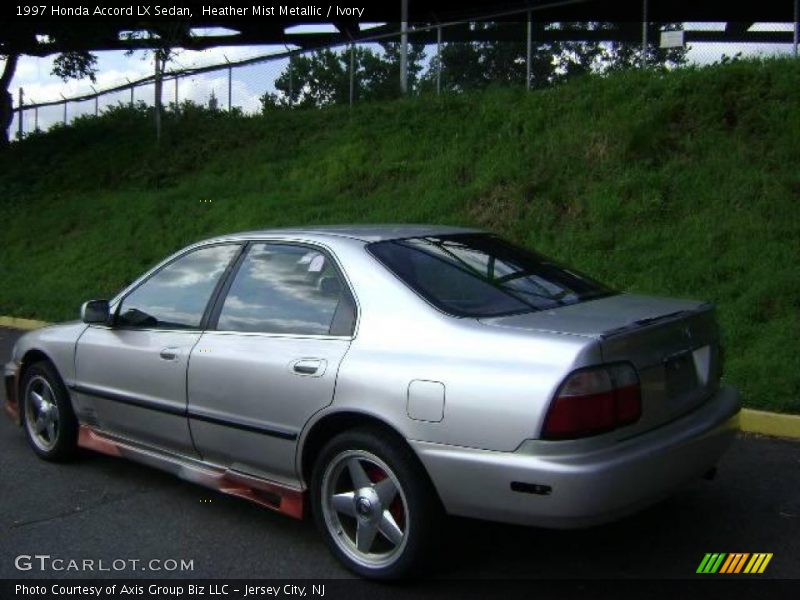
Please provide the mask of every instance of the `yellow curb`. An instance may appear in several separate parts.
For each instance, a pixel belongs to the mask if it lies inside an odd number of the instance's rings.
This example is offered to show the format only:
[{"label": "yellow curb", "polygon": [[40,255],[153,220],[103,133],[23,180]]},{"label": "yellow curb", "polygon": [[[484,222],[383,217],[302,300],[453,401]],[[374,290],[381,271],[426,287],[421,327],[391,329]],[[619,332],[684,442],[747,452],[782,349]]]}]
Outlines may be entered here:
[{"label": "yellow curb", "polygon": [[740,424],[742,431],[757,433],[770,436],[800,439],[800,416],[796,415],[782,414],[750,409],[742,409],[740,419]]},{"label": "yellow curb", "polygon": [[[740,413],[740,426],[742,431],[776,437],[800,439],[800,415],[795,415],[776,413],[744,408]],[[8,327],[25,330],[37,329],[51,324],[43,321],[4,316],[0,316],[0,326]]]},{"label": "yellow curb", "polygon": [[4,316],[0,316],[0,326],[14,328],[24,330],[31,330],[40,328],[49,325],[50,323],[42,321],[20,318]]}]

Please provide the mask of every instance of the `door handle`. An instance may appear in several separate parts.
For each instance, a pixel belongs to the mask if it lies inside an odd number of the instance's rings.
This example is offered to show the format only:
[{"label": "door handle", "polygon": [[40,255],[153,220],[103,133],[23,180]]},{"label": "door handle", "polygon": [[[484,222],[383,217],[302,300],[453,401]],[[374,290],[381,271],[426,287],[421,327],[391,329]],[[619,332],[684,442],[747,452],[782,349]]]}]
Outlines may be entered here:
[{"label": "door handle", "polygon": [[327,363],[324,359],[299,359],[291,362],[291,369],[294,373],[299,375],[314,376],[318,377],[324,374]]},{"label": "door handle", "polygon": [[161,350],[159,354],[160,358],[164,360],[170,360],[168,361],[176,360],[178,355],[179,349],[174,347],[166,347]]}]

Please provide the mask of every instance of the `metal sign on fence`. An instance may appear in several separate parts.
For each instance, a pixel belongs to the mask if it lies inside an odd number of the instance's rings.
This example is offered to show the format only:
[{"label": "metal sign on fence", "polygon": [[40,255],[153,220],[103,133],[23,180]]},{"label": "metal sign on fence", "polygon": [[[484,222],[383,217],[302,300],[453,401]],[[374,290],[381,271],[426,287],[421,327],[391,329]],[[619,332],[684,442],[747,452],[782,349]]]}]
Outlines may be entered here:
[{"label": "metal sign on fence", "polygon": [[675,30],[673,31],[662,31],[660,35],[660,48],[664,49],[673,48],[681,48],[685,46],[684,35],[684,30]]}]

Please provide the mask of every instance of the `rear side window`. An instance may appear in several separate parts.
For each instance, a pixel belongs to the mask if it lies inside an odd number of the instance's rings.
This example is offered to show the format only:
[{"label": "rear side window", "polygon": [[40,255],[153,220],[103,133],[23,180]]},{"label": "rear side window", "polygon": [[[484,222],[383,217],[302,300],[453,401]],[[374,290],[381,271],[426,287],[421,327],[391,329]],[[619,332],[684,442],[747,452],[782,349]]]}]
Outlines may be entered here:
[{"label": "rear side window", "polygon": [[337,269],[327,255],[315,249],[300,245],[257,243],[250,247],[233,281],[222,306],[217,323],[217,330],[310,335],[352,335],[355,319],[355,304]]},{"label": "rear side window", "polygon": [[457,316],[487,317],[549,309],[613,294],[611,289],[590,278],[538,254],[513,245],[497,237],[485,234],[458,234],[448,236],[415,238],[374,243],[368,246],[369,251],[411,288],[441,310]]}]

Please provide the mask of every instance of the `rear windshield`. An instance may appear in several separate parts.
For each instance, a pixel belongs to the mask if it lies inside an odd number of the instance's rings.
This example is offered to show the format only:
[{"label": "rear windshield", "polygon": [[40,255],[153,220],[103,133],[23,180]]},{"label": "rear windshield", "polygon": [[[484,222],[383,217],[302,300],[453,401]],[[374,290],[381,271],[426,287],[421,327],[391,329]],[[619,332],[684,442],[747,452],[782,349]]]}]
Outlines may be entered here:
[{"label": "rear windshield", "polygon": [[518,247],[495,236],[484,234],[458,234],[377,242],[367,246],[370,252],[412,289],[443,311],[456,316],[487,317],[549,309],[615,294],[611,289],[590,278],[536,253]]}]

